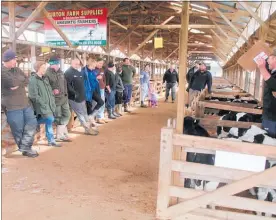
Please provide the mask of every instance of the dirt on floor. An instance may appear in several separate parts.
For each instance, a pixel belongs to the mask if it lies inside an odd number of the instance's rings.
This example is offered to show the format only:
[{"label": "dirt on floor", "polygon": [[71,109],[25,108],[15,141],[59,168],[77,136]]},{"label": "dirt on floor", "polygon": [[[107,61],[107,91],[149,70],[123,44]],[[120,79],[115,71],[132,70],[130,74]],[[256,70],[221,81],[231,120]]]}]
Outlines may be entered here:
[{"label": "dirt on floor", "polygon": [[40,156],[34,159],[27,158],[15,153],[4,160],[4,165],[2,169],[2,220],[107,220],[150,220],[154,219],[156,203],[159,157],[159,145],[161,128],[166,125],[167,119],[175,116],[176,105],[169,103],[161,103],[158,108],[139,109],[133,113],[124,116],[112,122],[100,127],[100,135],[96,137],[82,135],[81,129],[72,134],[74,142],[65,144],[62,148],[52,148],[41,145],[35,148],[39,150]]}]

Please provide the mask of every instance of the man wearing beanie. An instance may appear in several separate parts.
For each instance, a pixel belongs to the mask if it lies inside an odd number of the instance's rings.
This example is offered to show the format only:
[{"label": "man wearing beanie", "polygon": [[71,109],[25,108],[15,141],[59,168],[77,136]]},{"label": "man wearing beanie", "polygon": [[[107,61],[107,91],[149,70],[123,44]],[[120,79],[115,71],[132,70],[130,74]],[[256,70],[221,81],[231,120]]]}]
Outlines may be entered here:
[{"label": "man wearing beanie", "polygon": [[115,66],[113,62],[109,62],[105,73],[106,85],[106,91],[105,89],[107,102],[106,104],[108,113],[108,118],[111,119],[115,119],[118,117],[120,117],[120,115],[116,114],[115,111],[115,96],[116,90],[115,71]]},{"label": "man wearing beanie", "polygon": [[276,48],[273,53],[268,57],[267,62],[262,58],[257,61],[258,68],[260,69],[261,76],[262,75],[265,82],[264,84],[263,101],[263,120],[262,124],[263,128],[269,133],[267,134],[276,139]]},{"label": "man wearing beanie", "polygon": [[11,50],[7,50],[3,55],[2,59],[3,63],[1,76],[2,96],[2,102],[1,104],[5,111],[7,118],[7,120],[16,143],[23,156],[33,157],[37,157],[38,153],[32,149],[34,138],[36,132],[37,122],[34,112],[29,103],[27,97],[25,88],[28,84],[28,78],[20,69],[16,67],[16,54]]},{"label": "man wearing beanie", "polygon": [[67,124],[69,123],[70,117],[71,115],[69,106],[68,101],[67,82],[63,73],[60,68],[60,59],[56,56],[51,56],[49,60],[50,67],[48,68],[46,72],[46,76],[49,80],[55,99],[56,108],[55,115],[55,122],[57,126],[57,141],[62,141],[69,142],[71,141],[68,136]]}]

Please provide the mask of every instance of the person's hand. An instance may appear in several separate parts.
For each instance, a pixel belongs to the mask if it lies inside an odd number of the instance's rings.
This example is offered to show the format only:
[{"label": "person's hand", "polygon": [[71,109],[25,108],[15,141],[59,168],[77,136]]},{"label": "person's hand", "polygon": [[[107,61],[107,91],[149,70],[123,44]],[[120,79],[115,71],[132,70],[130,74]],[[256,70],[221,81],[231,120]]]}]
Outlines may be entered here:
[{"label": "person's hand", "polygon": [[54,95],[58,95],[59,94],[59,90],[58,89],[54,89],[53,91]]},{"label": "person's hand", "polygon": [[109,87],[108,89],[108,93],[111,93],[111,89]]},{"label": "person's hand", "polygon": [[11,87],[10,89],[14,91],[15,90],[19,88],[19,86],[15,86],[17,87]]},{"label": "person's hand", "polygon": [[266,67],[266,61],[262,58],[260,58],[256,60],[256,63],[259,69],[267,68]]},{"label": "person's hand", "polygon": [[102,75],[98,75],[97,78],[98,80],[103,78]]}]

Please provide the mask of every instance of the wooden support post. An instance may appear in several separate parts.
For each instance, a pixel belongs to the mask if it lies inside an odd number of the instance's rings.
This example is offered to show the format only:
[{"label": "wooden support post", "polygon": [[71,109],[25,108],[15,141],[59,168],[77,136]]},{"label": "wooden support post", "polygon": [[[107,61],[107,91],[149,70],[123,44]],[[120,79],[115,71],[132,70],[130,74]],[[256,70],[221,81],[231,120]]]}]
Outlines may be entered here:
[{"label": "wooden support post", "polygon": [[[179,71],[179,86],[177,107],[177,111],[176,132],[182,135],[183,131],[183,121],[185,114],[185,87],[186,83],[187,61],[187,53],[188,45],[187,47],[188,40],[188,36],[189,14],[189,2],[183,2],[181,16],[181,26],[180,35],[179,58],[180,62]],[[180,182],[180,174],[181,173],[173,172],[173,185],[178,186],[183,186]],[[180,150],[175,150],[174,153],[173,158],[176,160],[183,159],[180,157],[184,156],[183,160],[187,159],[185,158],[186,154],[182,156],[181,147]],[[177,198],[175,198],[171,200],[171,204],[176,204],[177,202]]]},{"label": "wooden support post", "polygon": [[64,50],[61,50],[60,52],[61,62],[60,69],[63,71],[65,71],[65,64],[64,66],[65,62],[65,57]]},{"label": "wooden support post", "polygon": [[34,71],[34,65],[36,62],[36,48],[33,44],[31,47],[31,71]]},{"label": "wooden support post", "polygon": [[160,153],[159,168],[158,192],[157,205],[156,217],[160,220],[164,220],[170,218],[166,214],[167,209],[169,205],[170,194],[169,190],[171,183],[171,168],[172,164],[173,142],[173,129],[171,128],[163,128],[161,131]]},{"label": "wooden support post", "polygon": [[15,2],[9,2],[9,37],[11,41],[11,49],[15,52],[16,52],[15,29]]},{"label": "wooden support post", "polygon": [[260,86],[261,76],[260,71],[257,67],[255,74],[255,80],[254,93],[254,97],[258,100],[260,100],[259,96],[260,94]]}]

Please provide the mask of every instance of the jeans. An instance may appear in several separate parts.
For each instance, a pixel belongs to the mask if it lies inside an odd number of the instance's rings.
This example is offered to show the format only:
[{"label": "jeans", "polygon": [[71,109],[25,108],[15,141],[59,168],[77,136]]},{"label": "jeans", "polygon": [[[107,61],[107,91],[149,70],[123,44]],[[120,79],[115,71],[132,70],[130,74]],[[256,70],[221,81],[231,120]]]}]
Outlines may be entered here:
[{"label": "jeans", "polygon": [[149,88],[148,83],[145,83],[141,84],[141,101],[144,102],[146,97],[148,96]]},{"label": "jeans", "polygon": [[68,102],[67,102],[62,105],[56,106],[55,117],[55,121],[57,125],[67,125],[69,122],[71,115],[71,114]]},{"label": "jeans", "polygon": [[40,118],[38,120],[38,124],[45,124],[45,128],[46,136],[49,144],[50,143],[55,143],[54,134],[53,127],[52,125],[54,121],[55,120],[53,116],[48,116],[50,117]]},{"label": "jeans", "polygon": [[7,121],[11,129],[12,134],[18,147],[20,151],[30,151],[33,144],[37,126],[37,121],[32,108],[28,107],[23,109],[17,110],[7,111]]},{"label": "jeans", "polygon": [[268,135],[274,138],[276,138],[276,121],[264,120],[262,122],[262,126],[264,129],[265,130],[268,132]]},{"label": "jeans", "polygon": [[105,103],[105,90],[104,89],[100,89],[100,93],[102,101],[103,101],[103,105],[100,107],[97,117],[99,119],[104,119],[104,114],[105,106],[104,101]]},{"label": "jeans", "polygon": [[84,101],[80,103],[74,102],[76,101],[69,100],[69,103],[72,109],[76,114],[82,126],[87,126],[85,125],[89,122],[89,118],[87,112],[86,101]]},{"label": "jeans", "polygon": [[106,98],[107,100],[106,105],[108,110],[113,110],[115,107],[115,91],[113,90],[112,89],[110,93],[106,92]]},{"label": "jeans", "polygon": [[133,88],[132,84],[125,84],[124,87],[124,99],[123,97],[124,101],[124,104],[128,104],[130,102],[132,95],[132,86]]},{"label": "jeans", "polygon": [[166,83],[166,101],[168,98],[170,93],[170,89],[171,91],[172,100],[174,101],[176,97],[176,83]]}]

